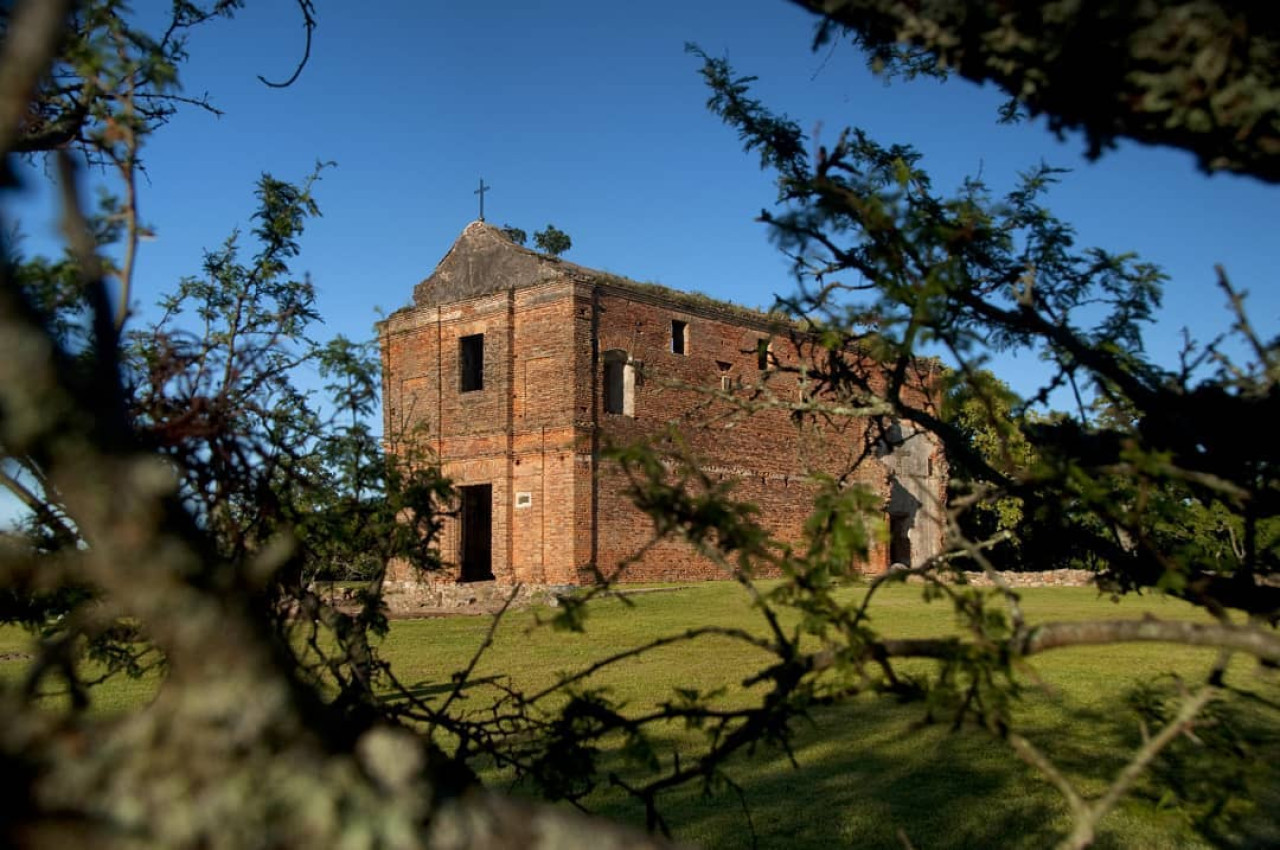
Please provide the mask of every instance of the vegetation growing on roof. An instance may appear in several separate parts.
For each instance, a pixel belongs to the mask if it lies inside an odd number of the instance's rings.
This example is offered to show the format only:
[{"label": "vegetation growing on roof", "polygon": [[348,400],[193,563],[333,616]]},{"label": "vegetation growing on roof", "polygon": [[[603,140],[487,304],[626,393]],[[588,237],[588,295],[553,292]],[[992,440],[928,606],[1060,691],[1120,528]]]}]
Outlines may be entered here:
[{"label": "vegetation growing on roof", "polygon": [[594,282],[598,284],[612,286],[654,296],[696,309],[706,309],[729,314],[755,322],[776,323],[791,323],[795,317],[773,307],[768,311],[736,304],[730,301],[718,299],[695,290],[678,290],[654,282],[641,282],[605,272],[594,272]]}]

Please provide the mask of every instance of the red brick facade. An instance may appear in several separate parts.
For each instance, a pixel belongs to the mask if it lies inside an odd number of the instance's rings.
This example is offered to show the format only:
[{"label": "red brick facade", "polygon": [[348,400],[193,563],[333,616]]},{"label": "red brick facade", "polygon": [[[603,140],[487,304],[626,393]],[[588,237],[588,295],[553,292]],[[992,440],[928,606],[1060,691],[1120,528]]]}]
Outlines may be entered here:
[{"label": "red brick facade", "polygon": [[[415,305],[394,314],[380,325],[383,363],[385,433],[419,441],[437,456],[446,474],[467,494],[459,517],[447,522],[440,546],[457,579],[495,578],[499,583],[574,584],[589,580],[596,570],[609,575],[652,540],[654,524],[626,498],[619,467],[601,457],[603,447],[659,437],[673,426],[713,480],[732,480],[734,498],[758,505],[767,527],[785,541],[797,539],[813,502],[809,472],[844,472],[852,456],[865,449],[863,420],[850,419],[845,427],[797,427],[788,410],[774,409],[733,417],[735,405],[715,391],[750,400],[763,385],[776,400],[801,397],[797,375],[780,367],[799,365],[802,355],[772,327],[768,316],[615,278],[515,246],[496,229],[477,221],[469,226],[433,274],[415,289]],[[851,476],[883,494],[886,508],[904,516],[894,526],[917,562],[941,547],[940,507],[946,479],[945,462],[923,434],[906,442],[913,450],[864,459]],[[675,539],[657,542],[619,576],[622,581],[683,580],[726,577],[721,570]],[[878,572],[889,565],[889,542],[876,544],[864,569]],[[762,365],[761,348],[772,340],[772,350]],[[482,350],[483,363],[470,363],[469,354]]]}]

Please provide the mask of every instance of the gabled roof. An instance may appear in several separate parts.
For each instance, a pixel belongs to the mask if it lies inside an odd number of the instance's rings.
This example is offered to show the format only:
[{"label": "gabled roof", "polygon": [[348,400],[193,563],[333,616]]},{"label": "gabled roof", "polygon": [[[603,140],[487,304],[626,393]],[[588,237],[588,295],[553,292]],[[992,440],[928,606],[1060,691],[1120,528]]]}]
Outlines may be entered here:
[{"label": "gabled roof", "polygon": [[514,288],[522,288],[564,279],[576,280],[628,291],[650,299],[658,299],[696,312],[707,311],[758,324],[775,324],[784,317],[714,299],[700,293],[686,292],[651,283],[642,283],[607,272],[596,270],[526,248],[511,241],[501,229],[482,221],[472,221],[464,230],[430,275],[414,288],[414,307],[428,307],[451,303]]},{"label": "gabled roof", "polygon": [[429,277],[414,288],[414,301],[416,306],[432,306],[462,300],[512,288],[522,288],[562,277],[577,266],[520,246],[511,241],[502,230],[482,221],[472,221],[463,231]]}]

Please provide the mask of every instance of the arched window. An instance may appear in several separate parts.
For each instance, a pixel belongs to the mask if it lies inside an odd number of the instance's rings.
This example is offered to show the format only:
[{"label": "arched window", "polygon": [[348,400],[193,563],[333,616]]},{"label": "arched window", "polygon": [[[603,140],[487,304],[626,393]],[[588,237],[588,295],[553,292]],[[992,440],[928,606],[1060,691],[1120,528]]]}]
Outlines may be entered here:
[{"label": "arched window", "polygon": [[614,349],[604,352],[603,397],[605,413],[634,416],[634,402],[635,372],[634,365],[625,350]]}]

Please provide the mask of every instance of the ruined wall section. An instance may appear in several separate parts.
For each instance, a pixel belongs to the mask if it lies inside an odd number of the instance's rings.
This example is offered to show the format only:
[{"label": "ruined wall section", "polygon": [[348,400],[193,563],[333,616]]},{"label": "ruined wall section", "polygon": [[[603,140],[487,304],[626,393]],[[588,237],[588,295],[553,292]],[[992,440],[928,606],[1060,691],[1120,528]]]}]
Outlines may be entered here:
[{"label": "ruined wall section", "polygon": [[577,362],[579,345],[575,335],[575,301],[572,283],[564,279],[510,292],[514,334],[511,367],[514,375],[511,459],[512,572],[517,581],[539,584],[566,584],[576,582],[579,562],[576,548],[585,528],[578,524],[573,508],[578,486],[576,388],[571,378]]},{"label": "ruined wall section", "polygon": [[[591,557],[583,541],[590,538],[575,508],[578,488],[590,494],[590,465],[582,463],[582,424],[589,421],[589,407],[578,405],[590,372],[575,383],[584,350],[589,356],[589,301],[584,312],[578,309],[571,280],[545,277],[523,288],[494,291],[454,303],[401,311],[382,325],[385,434],[405,436],[431,452],[455,486],[491,485],[491,565],[498,583],[568,584],[578,580],[579,566]],[[483,334],[483,389],[462,391],[461,338],[479,334]],[[446,518],[439,545],[448,568],[435,579],[457,581],[462,542],[459,518]],[[392,580],[408,580],[400,569]]]},{"label": "ruined wall section", "polygon": [[[593,400],[600,446],[657,439],[673,428],[713,481],[733,482],[733,498],[758,506],[763,525],[781,540],[798,541],[817,490],[807,482],[812,471],[842,474],[877,493],[887,503],[889,496],[889,475],[869,441],[862,419],[839,419],[827,423],[797,422],[790,411],[769,405],[800,400],[805,394],[800,377],[779,367],[798,365],[807,354],[763,317],[756,319],[604,285],[596,292],[597,358],[593,365],[595,383],[602,386],[605,378],[600,353],[624,350],[638,372],[631,415],[606,412],[602,397]],[[653,522],[637,510],[625,494],[627,482],[617,465],[604,461],[598,471],[596,506],[598,541],[594,559],[606,576],[651,542]],[[667,540],[652,546],[641,559],[627,566],[624,581],[644,581],[726,577],[721,570],[681,541]],[[877,541],[861,569],[877,572],[889,565],[885,541]],[[684,354],[673,352],[673,321],[683,337]],[[759,361],[761,345],[772,346],[763,370]],[[748,412],[729,398],[759,409]]]},{"label": "ruined wall section", "polygon": [[[556,585],[590,581],[596,567],[607,575],[650,542],[654,524],[632,505],[618,467],[600,460],[607,445],[659,440],[674,432],[713,481],[732,483],[734,498],[757,505],[765,525],[781,540],[798,541],[816,493],[806,476],[818,470],[867,486],[883,502],[885,523],[909,501],[944,495],[947,470],[935,443],[886,444],[857,417],[815,421],[778,406],[805,401],[811,388],[788,368],[811,362],[814,352],[761,314],[616,278],[514,246],[493,227],[473,222],[427,280],[415,288],[415,303],[380,324],[384,375],[384,427],[390,451],[412,443],[434,455],[457,486],[490,486],[487,553],[496,582]],[[678,540],[656,544],[621,577],[627,581],[723,578],[719,569]],[[463,577],[458,561],[474,542],[454,519],[446,522],[439,549],[450,566],[435,578],[446,583]],[[913,564],[942,545],[940,521],[906,530]],[[483,387],[466,387],[462,338],[483,335]],[[875,573],[889,567],[890,539],[878,540],[862,568]],[[866,362],[872,388],[883,388],[883,367]],[[622,383],[606,388],[608,368]],[[771,346],[765,363],[760,363],[761,345]],[[924,387],[937,376],[912,379]],[[399,570],[390,579],[410,579]]]},{"label": "ruined wall section", "polygon": [[[910,561],[906,566],[915,566],[942,552],[945,526],[945,491],[947,467],[940,442],[934,435],[909,423],[896,423],[890,427],[877,452],[889,475],[889,498],[886,510],[889,518],[890,562]],[[902,542],[902,550],[893,543],[895,538]]]},{"label": "ruined wall section", "polygon": [[[493,487],[491,569],[499,582],[516,581],[509,556],[511,543],[507,507],[510,503],[510,430],[513,390],[509,367],[511,333],[509,293],[500,292],[454,304],[416,308],[395,314],[381,327],[384,360],[390,376],[384,398],[384,433],[392,450],[410,441],[440,460],[443,473],[460,486],[488,483]],[[464,392],[460,380],[462,361],[460,338],[483,334],[483,387]],[[446,520],[440,540],[440,552],[455,573],[461,544],[459,524],[455,518]]]}]

